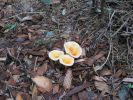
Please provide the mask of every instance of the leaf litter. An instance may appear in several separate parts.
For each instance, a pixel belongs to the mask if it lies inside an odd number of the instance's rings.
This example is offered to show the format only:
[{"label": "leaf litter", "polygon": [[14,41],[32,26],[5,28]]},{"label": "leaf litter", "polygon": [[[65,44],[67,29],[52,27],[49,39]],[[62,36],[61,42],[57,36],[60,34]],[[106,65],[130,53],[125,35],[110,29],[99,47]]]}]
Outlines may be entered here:
[{"label": "leaf litter", "polygon": [[[100,0],[95,2],[92,1],[82,0],[15,0],[1,0],[0,7],[0,81],[0,100],[12,100],[16,97],[16,100],[44,100],[42,99],[51,100],[71,99],[74,100],[94,100],[103,99],[109,100],[113,98],[113,100],[129,100],[133,98],[132,89],[132,85],[133,81],[132,77],[133,73],[132,62],[133,55],[132,50],[132,45],[133,41],[132,34],[133,30],[132,25],[133,19],[132,6],[132,2],[128,1],[105,1]],[[55,49],[64,51],[63,44],[68,41],[75,41],[82,47],[83,51],[81,56],[73,61],[75,62],[73,66],[67,67],[59,63],[59,61],[56,62],[49,59],[48,52]]]}]

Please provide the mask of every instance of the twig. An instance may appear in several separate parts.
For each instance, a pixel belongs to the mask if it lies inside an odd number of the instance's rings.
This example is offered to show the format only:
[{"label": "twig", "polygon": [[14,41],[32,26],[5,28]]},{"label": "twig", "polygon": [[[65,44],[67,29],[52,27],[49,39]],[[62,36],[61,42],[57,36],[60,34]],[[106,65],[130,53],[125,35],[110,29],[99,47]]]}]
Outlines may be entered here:
[{"label": "twig", "polygon": [[26,13],[31,14],[37,13],[42,14],[46,12],[21,12],[21,13],[14,15],[10,17],[8,17],[8,19],[16,17],[22,14],[28,14]]},{"label": "twig", "polygon": [[111,37],[114,37],[125,25],[125,23],[126,25],[130,17],[129,16],[126,20],[117,30]]},{"label": "twig", "polygon": [[2,57],[4,58],[0,58],[0,61],[5,61],[6,59],[6,57]]},{"label": "twig", "polygon": [[112,44],[110,42],[110,46],[108,54],[106,59],[104,63],[100,66],[98,66],[94,67],[94,69],[95,71],[100,70],[102,69],[107,62],[110,56],[112,48]]},{"label": "twig", "polygon": [[129,60],[130,49],[129,42],[129,37],[127,37],[127,63],[130,69],[131,67]]},{"label": "twig", "polygon": [[38,55],[35,59],[34,70],[35,72],[36,70],[36,66],[38,58]]}]

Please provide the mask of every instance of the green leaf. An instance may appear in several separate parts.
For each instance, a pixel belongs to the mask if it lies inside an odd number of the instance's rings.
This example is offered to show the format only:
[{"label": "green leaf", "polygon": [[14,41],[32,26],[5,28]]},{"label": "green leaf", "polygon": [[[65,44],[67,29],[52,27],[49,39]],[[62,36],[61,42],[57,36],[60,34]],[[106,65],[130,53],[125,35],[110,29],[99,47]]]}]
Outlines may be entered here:
[{"label": "green leaf", "polygon": [[126,100],[126,95],[128,94],[129,88],[125,85],[123,85],[120,89],[118,93],[120,100]]},{"label": "green leaf", "polygon": [[17,27],[17,23],[13,24],[9,24],[5,25],[4,29],[6,30],[3,32],[7,32],[11,30],[16,28]]}]

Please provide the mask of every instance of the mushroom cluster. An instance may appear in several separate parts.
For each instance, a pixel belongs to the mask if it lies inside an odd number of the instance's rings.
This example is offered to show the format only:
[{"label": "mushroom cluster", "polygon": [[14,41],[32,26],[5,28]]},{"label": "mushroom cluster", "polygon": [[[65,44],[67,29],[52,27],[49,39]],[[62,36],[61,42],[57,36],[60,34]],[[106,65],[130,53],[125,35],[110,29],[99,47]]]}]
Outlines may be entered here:
[{"label": "mushroom cluster", "polygon": [[64,54],[64,52],[60,50],[53,50],[48,53],[49,58],[54,61],[58,61],[58,59],[60,63],[66,66],[72,66],[74,63],[74,58],[79,58],[80,57],[82,53],[82,49],[80,45],[77,43],[73,41],[69,41],[64,43],[64,47],[66,54]]}]

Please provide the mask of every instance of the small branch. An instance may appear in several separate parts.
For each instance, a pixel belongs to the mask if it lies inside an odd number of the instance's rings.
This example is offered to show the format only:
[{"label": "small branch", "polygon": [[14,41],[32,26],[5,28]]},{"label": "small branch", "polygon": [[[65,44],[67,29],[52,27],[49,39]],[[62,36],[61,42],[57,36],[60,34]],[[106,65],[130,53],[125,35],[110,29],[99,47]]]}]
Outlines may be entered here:
[{"label": "small branch", "polygon": [[124,27],[127,23],[130,17],[129,16],[126,20],[117,30],[111,37],[113,37]]},{"label": "small branch", "polygon": [[37,14],[35,13],[42,14],[46,12],[21,12],[21,13],[14,15],[10,17],[8,17],[8,19],[16,17],[22,14],[28,14],[26,13],[31,14],[35,14],[33,13]]}]

